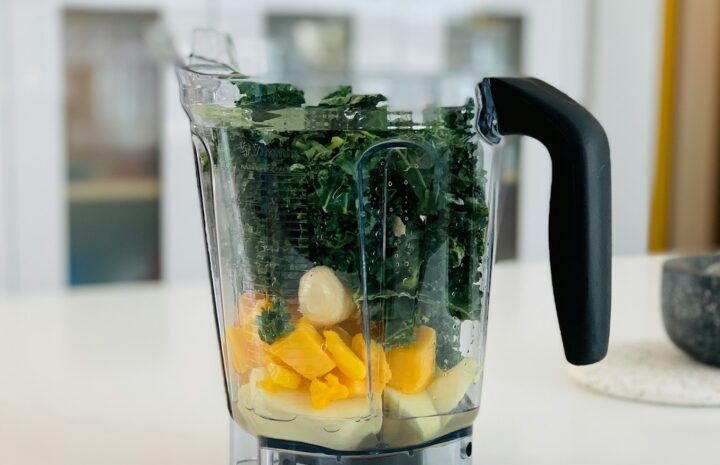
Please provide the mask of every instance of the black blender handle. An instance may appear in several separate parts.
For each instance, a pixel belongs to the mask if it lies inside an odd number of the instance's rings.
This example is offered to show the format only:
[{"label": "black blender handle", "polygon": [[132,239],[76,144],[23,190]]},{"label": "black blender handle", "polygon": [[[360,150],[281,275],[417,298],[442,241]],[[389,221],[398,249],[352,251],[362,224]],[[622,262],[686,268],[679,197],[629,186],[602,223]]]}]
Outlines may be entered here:
[{"label": "black blender handle", "polygon": [[554,296],[566,358],[571,364],[582,365],[596,363],[607,354],[610,320],[611,284],[611,184],[609,148],[607,137],[599,122],[583,107],[566,95],[543,81],[530,78],[486,78],[479,84],[478,91],[483,105],[478,115],[477,128],[490,143],[498,143],[501,135],[519,134],[534,137],[548,149],[552,163],[552,180],[549,225],[549,245]]}]

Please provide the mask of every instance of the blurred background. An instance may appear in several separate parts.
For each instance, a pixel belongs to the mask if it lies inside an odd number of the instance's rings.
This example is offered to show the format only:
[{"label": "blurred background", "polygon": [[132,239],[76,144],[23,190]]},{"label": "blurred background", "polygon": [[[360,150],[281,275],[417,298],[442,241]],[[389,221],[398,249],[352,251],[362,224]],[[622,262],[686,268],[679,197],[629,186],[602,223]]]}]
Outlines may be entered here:
[{"label": "blurred background", "polygon": [[[309,80],[329,75],[349,76],[370,63],[377,74],[396,76],[400,86],[404,75],[431,81],[441,74],[453,76],[459,84],[476,82],[486,75],[532,75],[546,80],[590,108],[607,130],[612,150],[614,254],[714,250],[720,243],[720,94],[720,3],[713,0],[460,0],[400,2],[385,0],[343,1],[297,0],[0,0],[0,18],[0,184],[0,291],[42,291],[95,283],[155,280],[178,282],[205,280],[207,274],[188,123],[179,103],[173,69],[146,41],[147,34],[159,21],[174,35],[179,49],[185,51],[194,27],[214,27],[228,32],[245,44],[267,36],[293,51],[282,57],[284,66]],[[504,152],[498,258],[502,260],[540,260],[546,258],[550,163],[544,149],[536,141],[508,139]],[[252,57],[252,48],[239,48],[241,70],[244,57]],[[402,22],[397,20],[397,9],[411,6]]]}]

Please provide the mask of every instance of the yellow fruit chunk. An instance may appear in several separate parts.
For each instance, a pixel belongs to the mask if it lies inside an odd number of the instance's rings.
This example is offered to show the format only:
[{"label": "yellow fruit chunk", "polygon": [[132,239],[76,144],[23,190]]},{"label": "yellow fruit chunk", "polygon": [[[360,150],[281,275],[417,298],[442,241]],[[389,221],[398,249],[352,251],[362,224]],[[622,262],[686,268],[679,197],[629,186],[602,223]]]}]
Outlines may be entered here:
[{"label": "yellow fruit chunk", "polygon": [[349,398],[354,398],[363,396],[367,396],[367,380],[355,380],[351,379],[346,376],[336,368],[332,373],[338,377],[340,383],[348,389],[349,394]]},{"label": "yellow fruit chunk", "polygon": [[298,328],[302,328],[317,344],[321,345],[325,342],[323,338],[312,323],[305,317],[301,317],[298,322]]},{"label": "yellow fruit chunk", "polygon": [[259,312],[270,303],[265,294],[250,292],[244,292],[238,299],[238,306],[237,326],[229,325],[226,329],[226,342],[231,358],[233,367],[238,374],[246,374],[249,370],[263,365],[263,359],[267,346],[258,336],[256,319]]},{"label": "yellow fruit chunk", "polygon": [[331,373],[329,373],[324,377],[324,381],[315,378],[311,383],[309,388],[312,407],[316,409],[324,409],[330,402],[348,398],[349,394],[348,388],[340,384],[338,377]]},{"label": "yellow fruit chunk", "polygon": [[331,371],[336,365],[323,349],[323,342],[322,338],[312,325],[304,322],[299,322],[296,329],[275,341],[269,348],[270,353],[279,358],[286,364],[298,373],[311,380],[319,377]]},{"label": "yellow fruit chunk", "polygon": [[297,389],[303,379],[298,374],[291,369],[280,364],[271,361],[266,364],[266,368],[272,381],[279,386],[290,389]]},{"label": "yellow fruit chunk", "polygon": [[256,383],[258,387],[260,387],[270,393],[276,393],[284,391],[283,387],[273,382],[271,378],[268,377],[261,380]]},{"label": "yellow fruit chunk", "polygon": [[415,342],[403,347],[397,347],[389,351],[387,355],[387,360],[391,370],[392,376],[388,384],[394,388],[405,394],[415,394],[424,390],[430,382],[435,372],[435,355],[436,335],[434,329],[423,325],[415,330],[416,338]]},{"label": "yellow fruit chunk", "polygon": [[227,326],[225,334],[227,347],[231,357],[232,364],[236,372],[242,374],[248,369],[243,363],[243,356],[245,352],[244,347],[243,333],[241,329],[232,325]]},{"label": "yellow fruit chunk", "polygon": [[349,347],[351,346],[351,339],[352,339],[350,335],[345,329],[338,325],[336,325],[328,329],[336,333],[341,339],[343,343]]},{"label": "yellow fruit chunk", "polygon": [[366,367],[364,362],[351,350],[349,346],[345,344],[339,335],[335,331],[327,330],[322,333],[325,337],[327,349],[330,353],[339,370],[346,376],[353,380],[362,380],[366,378]]},{"label": "yellow fruit chunk", "polygon": [[[381,393],[392,377],[392,373],[381,344],[371,340],[371,354],[372,386],[373,393],[377,394]],[[366,364],[366,354],[367,354],[364,336],[362,333],[357,333],[352,340],[352,349],[357,356]],[[363,395],[367,393],[366,384]]]}]

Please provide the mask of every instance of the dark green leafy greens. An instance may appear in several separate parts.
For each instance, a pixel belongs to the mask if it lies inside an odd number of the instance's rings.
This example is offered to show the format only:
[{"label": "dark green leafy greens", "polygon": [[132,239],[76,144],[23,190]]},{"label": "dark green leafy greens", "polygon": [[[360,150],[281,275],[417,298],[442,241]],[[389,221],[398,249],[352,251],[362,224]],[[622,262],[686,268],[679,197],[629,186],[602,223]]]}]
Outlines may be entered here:
[{"label": "dark green leafy greens", "polygon": [[262,84],[249,81],[235,83],[240,93],[240,97],[236,103],[237,106],[252,105],[264,105],[262,106],[274,105],[288,107],[297,107],[305,103],[304,93],[290,84],[275,83],[273,84]]},{"label": "dark green leafy greens", "polygon": [[273,297],[269,306],[262,308],[257,317],[258,334],[261,340],[266,343],[271,344],[277,340],[278,338],[291,331],[294,327],[291,321],[291,315],[284,301],[279,297]]},{"label": "dark green leafy greens", "polygon": [[318,106],[323,107],[336,107],[359,108],[375,108],[379,103],[387,100],[385,96],[378,94],[361,95],[352,93],[352,87],[346,85],[339,88],[325,97],[319,102]]},{"label": "dark green leafy greens", "polygon": [[[317,107],[304,106],[302,130],[282,130],[290,109],[304,104],[303,92],[288,84],[263,84],[243,82],[237,84],[241,94],[236,106],[251,110],[249,124],[224,126],[215,133],[216,153],[226,153],[230,161],[243,247],[243,280],[274,295],[294,296],[301,272],[316,263],[331,267],[361,299],[359,239],[365,242],[369,317],[387,348],[413,343],[417,325],[430,325],[437,333],[437,364],[445,370],[459,361],[459,328],[461,321],[480,319],[482,310],[482,276],[488,216],[484,188],[484,173],[479,165],[470,124],[475,109],[471,100],[464,106],[437,109],[424,127],[390,126],[387,109],[377,105],[387,99],[381,95],[356,95],[345,85],[322,99]],[[291,328],[288,312],[275,304],[257,318],[263,340],[270,343]],[[358,234],[358,162],[365,151],[380,141],[401,140],[414,143],[406,149],[389,148],[365,159],[361,166],[364,231]]]}]

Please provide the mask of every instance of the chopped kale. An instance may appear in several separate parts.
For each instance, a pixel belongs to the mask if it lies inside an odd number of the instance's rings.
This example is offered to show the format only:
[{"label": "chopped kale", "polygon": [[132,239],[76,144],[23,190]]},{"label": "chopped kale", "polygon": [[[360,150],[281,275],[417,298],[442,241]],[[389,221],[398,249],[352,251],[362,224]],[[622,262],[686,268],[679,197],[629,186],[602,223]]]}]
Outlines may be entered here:
[{"label": "chopped kale", "polygon": [[258,334],[261,340],[266,343],[271,344],[285,334],[293,330],[294,326],[291,322],[291,315],[282,299],[278,297],[274,297],[271,301],[269,306],[262,309],[257,317]]},{"label": "chopped kale", "polygon": [[236,102],[236,106],[265,105],[272,105],[290,107],[298,107],[305,103],[304,95],[303,91],[298,89],[290,84],[279,83],[271,84],[262,84],[250,81],[240,81],[235,84],[240,93],[240,97]]},{"label": "chopped kale", "polygon": [[[236,105],[250,109],[250,124],[229,124],[217,130],[215,151],[228,159],[240,229],[232,233],[242,235],[243,280],[274,295],[289,295],[297,288],[298,272],[315,264],[330,266],[353,291],[357,300],[362,299],[360,239],[365,240],[368,312],[373,329],[379,333],[386,349],[414,342],[416,326],[427,324],[437,330],[437,364],[445,370],[459,361],[459,324],[464,320],[480,320],[483,309],[482,287],[488,218],[484,187],[485,175],[480,165],[471,124],[474,113],[473,101],[458,107],[439,108],[425,126],[388,129],[387,108],[375,108],[386,99],[381,95],[354,95],[350,86],[343,86],[321,100],[318,107],[297,108],[305,102],[302,91],[289,84],[237,83],[241,96]],[[257,317],[261,340],[270,343],[293,328],[283,301],[279,299]],[[389,139],[415,142],[417,148],[389,149],[365,160],[360,170],[364,183],[363,199],[364,211],[358,212],[358,161],[370,146]],[[357,109],[372,124],[372,128],[315,124],[337,109],[340,115],[347,108]],[[282,130],[284,118],[299,117],[290,111],[302,111],[303,130]],[[392,222],[402,224],[402,233],[393,234]],[[366,223],[361,235],[358,229],[358,213]]]},{"label": "chopped kale", "polygon": [[369,94],[365,95],[353,94],[351,86],[341,86],[335,91],[329,94],[319,102],[319,107],[338,107],[361,108],[375,108],[379,103],[387,100],[386,97],[380,94]]}]

